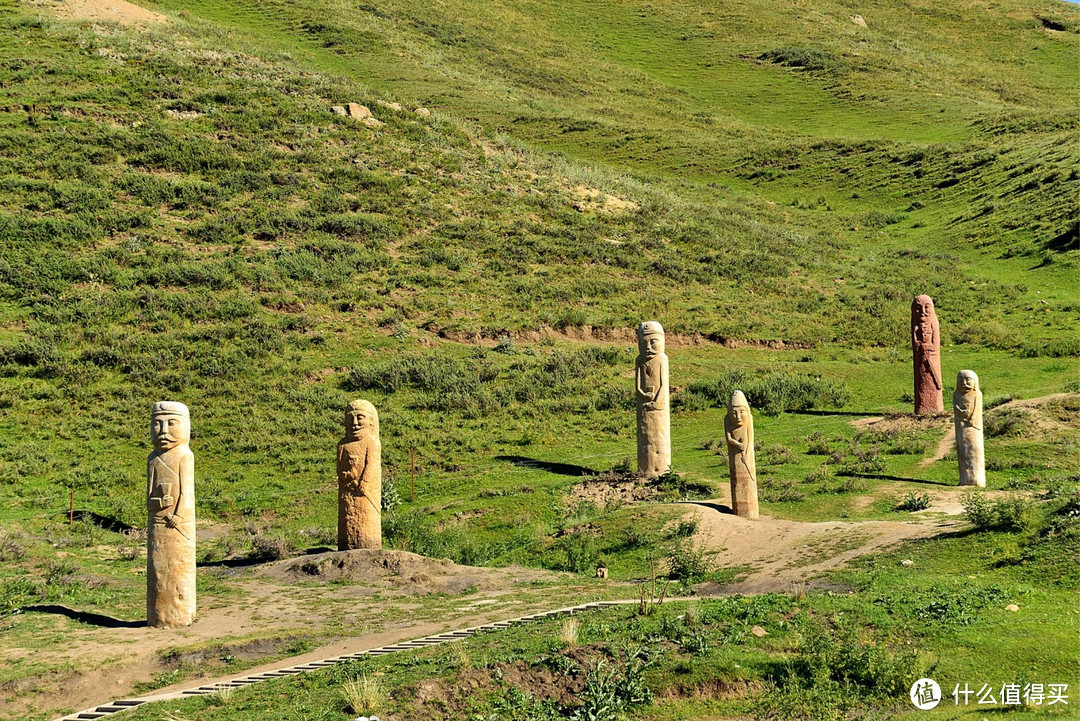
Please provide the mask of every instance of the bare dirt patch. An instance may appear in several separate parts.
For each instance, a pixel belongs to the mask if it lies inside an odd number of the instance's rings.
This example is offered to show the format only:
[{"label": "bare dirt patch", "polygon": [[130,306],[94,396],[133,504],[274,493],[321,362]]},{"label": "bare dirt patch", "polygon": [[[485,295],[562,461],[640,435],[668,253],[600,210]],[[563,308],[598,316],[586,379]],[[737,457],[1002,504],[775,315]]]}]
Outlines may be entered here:
[{"label": "bare dirt patch", "polygon": [[277,583],[290,584],[307,581],[361,584],[372,589],[378,589],[381,595],[421,595],[433,593],[459,594],[468,589],[487,591],[500,589],[553,576],[551,572],[514,566],[498,568],[484,568],[458,565],[447,559],[433,559],[402,551],[384,550],[354,550],[326,552],[267,564],[262,571],[263,575]]},{"label": "bare dirt patch", "polygon": [[[588,343],[603,343],[636,346],[636,329],[632,327],[569,326],[557,328],[542,326],[535,330],[489,330],[482,332],[468,332],[456,329],[445,329],[430,324],[425,329],[443,339],[454,342],[478,345],[493,346],[505,337],[517,342],[538,342],[548,338],[552,339]],[[664,337],[669,348],[720,345],[727,348],[753,348],[777,350],[810,349],[812,344],[796,341],[777,339],[739,339],[709,334],[667,332]]]},{"label": "bare dirt patch", "polygon": [[636,473],[607,472],[592,476],[587,476],[579,483],[572,487],[565,497],[566,505],[571,508],[582,503],[593,503],[599,508],[616,507],[632,503],[662,500],[665,496],[670,500],[673,493],[678,496],[686,492],[703,495],[709,494],[710,488],[688,482],[677,494],[673,489],[657,479],[650,479]]},{"label": "bare dirt patch", "polygon": [[112,22],[130,26],[144,26],[157,23],[168,22],[168,18],[163,15],[123,0],[62,0],[58,2],[54,0],[38,0],[34,5],[49,10],[61,18],[69,19]]},{"label": "bare dirt patch", "polygon": [[716,562],[721,567],[749,564],[754,569],[745,579],[723,587],[699,589],[704,592],[753,593],[788,591],[795,585],[809,581],[826,571],[842,567],[852,559],[890,547],[910,539],[930,537],[958,529],[963,521],[950,519],[938,520],[846,522],[842,521],[810,522],[792,521],[763,516],[755,520],[741,519],[718,501],[688,503],[698,522],[698,531],[694,539],[706,548],[717,552]]}]

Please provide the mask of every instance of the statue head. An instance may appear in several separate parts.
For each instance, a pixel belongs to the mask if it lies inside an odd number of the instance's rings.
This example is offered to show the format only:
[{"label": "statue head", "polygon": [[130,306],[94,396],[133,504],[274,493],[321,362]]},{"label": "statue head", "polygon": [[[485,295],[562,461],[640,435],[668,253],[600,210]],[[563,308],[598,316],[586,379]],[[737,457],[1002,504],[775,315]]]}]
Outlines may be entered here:
[{"label": "statue head", "polygon": [[637,328],[639,352],[642,356],[650,358],[665,352],[665,340],[664,331],[660,323],[656,321],[641,322]]},{"label": "statue head", "polygon": [[377,436],[379,431],[379,424],[377,411],[372,403],[363,399],[352,401],[348,404],[345,415],[345,423],[346,429],[345,436],[347,440],[356,440],[369,436]]},{"label": "statue head", "polygon": [[968,370],[960,370],[957,376],[956,387],[958,391],[965,393],[979,390],[979,383],[977,375],[974,371]]},{"label": "statue head", "polygon": [[919,295],[914,298],[911,308],[912,322],[920,322],[935,315],[934,304],[932,298],[927,295]]},{"label": "statue head", "polygon": [[191,429],[189,412],[187,406],[181,403],[170,401],[160,401],[153,404],[151,422],[151,437],[155,450],[166,451],[189,442]]},{"label": "statue head", "polygon": [[728,413],[734,426],[739,427],[745,426],[749,424],[751,419],[751,413],[749,405],[744,393],[740,390],[735,390],[732,396],[728,408]]}]

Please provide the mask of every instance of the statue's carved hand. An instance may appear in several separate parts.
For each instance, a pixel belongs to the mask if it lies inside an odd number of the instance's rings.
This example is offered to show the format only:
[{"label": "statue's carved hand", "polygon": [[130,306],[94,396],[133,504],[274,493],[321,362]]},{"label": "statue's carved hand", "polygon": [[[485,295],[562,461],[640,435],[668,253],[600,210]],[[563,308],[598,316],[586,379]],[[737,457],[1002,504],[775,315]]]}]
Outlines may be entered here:
[{"label": "statue's carved hand", "polygon": [[178,522],[177,518],[175,514],[168,514],[165,518],[165,525],[169,528],[173,529],[178,528]]}]

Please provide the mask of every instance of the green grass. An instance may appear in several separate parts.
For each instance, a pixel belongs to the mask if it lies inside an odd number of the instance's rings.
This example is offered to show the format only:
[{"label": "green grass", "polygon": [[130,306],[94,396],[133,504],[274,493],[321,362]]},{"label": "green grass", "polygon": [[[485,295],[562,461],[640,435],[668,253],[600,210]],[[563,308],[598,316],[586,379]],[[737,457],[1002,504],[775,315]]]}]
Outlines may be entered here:
[{"label": "green grass", "polygon": [[[691,603],[667,603],[644,617],[632,605],[581,615],[577,650],[566,650],[559,637],[562,622],[555,619],[473,638],[454,648],[437,648],[357,662],[243,690],[225,706],[212,699],[193,699],[137,710],[132,718],[157,718],[164,708],[213,721],[245,721],[271,707],[304,718],[338,718],[337,691],[343,682],[362,673],[381,678],[393,696],[380,713],[407,720],[447,712],[499,719],[568,718],[590,697],[585,682],[591,664],[603,659],[629,689],[625,668],[640,669],[646,691],[632,707],[634,718],[676,719],[751,713],[770,718],[840,718],[855,709],[888,717],[964,718],[987,709],[954,707],[950,698],[931,714],[908,711],[907,689],[922,674],[936,679],[949,695],[956,683],[1070,683],[1075,668],[1068,640],[1076,631],[1075,614],[1059,614],[1075,592],[1077,577],[1071,563],[1076,521],[1063,535],[1061,524],[1038,544],[1039,552],[1022,563],[1004,561],[989,549],[1048,533],[1034,528],[1022,535],[961,532],[865,560],[828,579],[844,591],[813,591],[801,596],[774,594],[701,600]],[[1069,712],[1059,706],[1010,713],[1017,718],[1065,718]],[[768,635],[756,638],[751,627],[762,626]],[[1017,613],[1004,610],[1010,602],[1021,606]],[[466,694],[451,691],[456,687],[475,689]],[[995,657],[992,670],[980,660]],[[571,690],[569,699],[553,688]]]},{"label": "green grass", "polygon": [[[547,0],[510,4],[389,2],[382,4],[168,0],[157,4],[174,22],[144,30],[56,21],[7,1],[0,28],[0,179],[0,524],[16,547],[1,569],[0,620],[28,645],[63,632],[65,621],[11,613],[27,603],[60,603],[129,620],[142,614],[139,543],[88,521],[66,528],[67,499],[107,520],[142,525],[147,406],[162,397],[183,400],[192,408],[201,518],[228,527],[222,537],[199,548],[205,562],[259,555],[266,539],[297,550],[332,544],[335,519],[333,453],[346,401],[363,394],[381,410],[385,469],[406,502],[386,515],[389,543],[487,566],[515,563],[586,573],[602,559],[616,580],[638,580],[675,547],[665,533],[680,511],[650,503],[616,508],[569,507],[564,495],[579,479],[521,463],[522,458],[604,471],[619,468],[634,450],[629,374],[635,323],[659,318],[671,334],[674,470],[707,490],[727,484],[719,401],[732,384],[754,384],[762,512],[798,521],[891,519],[902,495],[957,483],[952,458],[921,468],[941,429],[861,437],[848,423],[856,416],[909,411],[908,306],[916,292],[933,295],[942,321],[944,377],[975,368],[988,400],[1077,390],[1076,282],[1075,7],[1018,2],[991,11],[971,1],[860,7],[867,29],[853,24],[848,6],[780,7],[762,0],[731,3]],[[1076,408],[1064,402],[1052,433],[1002,415],[987,441],[989,488],[1038,492],[1076,485]],[[350,100],[367,104],[387,126],[373,132],[329,109]],[[228,576],[201,574],[200,597],[224,604],[237,601]],[[33,663],[14,660],[2,683],[42,675]],[[987,643],[960,654],[971,665],[992,657]],[[342,621],[312,642],[358,631]],[[410,449],[417,463],[416,502],[410,501]],[[1046,32],[1039,18],[1051,18],[1066,30]]]}]

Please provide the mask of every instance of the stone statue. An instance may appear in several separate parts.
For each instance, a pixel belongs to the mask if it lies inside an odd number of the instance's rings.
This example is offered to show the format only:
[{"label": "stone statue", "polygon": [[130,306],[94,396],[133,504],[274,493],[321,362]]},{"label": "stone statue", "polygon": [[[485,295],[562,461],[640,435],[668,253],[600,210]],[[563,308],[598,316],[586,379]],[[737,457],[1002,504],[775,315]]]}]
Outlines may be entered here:
[{"label": "stone statue", "polygon": [[669,373],[668,358],[665,352],[665,340],[663,328],[658,321],[642,322],[637,329],[639,354],[636,360],[635,385],[637,405],[637,459],[638,471],[653,477],[658,476],[668,471],[671,465],[669,386]]},{"label": "stone statue", "polygon": [[147,475],[147,506],[148,510],[147,541],[147,622],[150,627],[169,628],[191,625],[196,612],[196,539],[194,485],[194,457],[189,447],[191,425],[188,408],[179,402],[161,401],[152,406],[151,437],[155,450],[148,456]]},{"label": "stone statue", "polygon": [[338,549],[343,550],[381,548],[381,447],[378,415],[374,405],[365,400],[356,400],[349,403],[345,416],[345,437],[338,443],[337,460],[337,471],[339,487]]},{"label": "stone statue", "polygon": [[733,512],[738,516],[755,520],[759,514],[757,494],[753,420],[749,405],[742,391],[736,390],[732,396],[725,419],[725,435],[728,448],[730,483]]},{"label": "stone statue", "polygon": [[982,411],[982,395],[976,373],[970,370],[962,370],[957,374],[956,389],[953,396],[954,425],[957,457],[959,464],[959,485],[964,486],[972,486],[985,487],[985,458]]},{"label": "stone statue", "polygon": [[911,309],[911,325],[914,371],[914,410],[916,414],[944,414],[940,360],[940,334],[939,325],[932,299],[926,295],[919,295],[914,299]]}]

